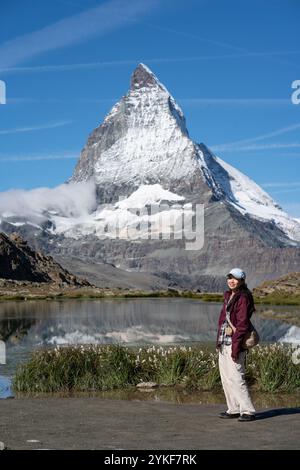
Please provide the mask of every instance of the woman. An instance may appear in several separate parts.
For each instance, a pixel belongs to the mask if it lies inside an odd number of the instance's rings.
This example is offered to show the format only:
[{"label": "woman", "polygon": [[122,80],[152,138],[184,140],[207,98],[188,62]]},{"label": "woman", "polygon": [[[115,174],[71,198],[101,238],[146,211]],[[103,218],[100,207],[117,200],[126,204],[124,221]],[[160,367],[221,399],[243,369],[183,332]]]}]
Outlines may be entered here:
[{"label": "woman", "polygon": [[219,366],[221,379],[228,409],[220,414],[220,418],[238,418],[239,421],[251,421],[255,419],[255,410],[250,397],[245,379],[245,364],[246,350],[242,346],[245,335],[251,328],[250,318],[255,310],[254,303],[252,295],[245,282],[246,276],[245,272],[238,268],[234,268],[227,275],[227,283],[229,290],[224,293],[224,303],[219,317],[217,341],[217,349],[219,353]]}]

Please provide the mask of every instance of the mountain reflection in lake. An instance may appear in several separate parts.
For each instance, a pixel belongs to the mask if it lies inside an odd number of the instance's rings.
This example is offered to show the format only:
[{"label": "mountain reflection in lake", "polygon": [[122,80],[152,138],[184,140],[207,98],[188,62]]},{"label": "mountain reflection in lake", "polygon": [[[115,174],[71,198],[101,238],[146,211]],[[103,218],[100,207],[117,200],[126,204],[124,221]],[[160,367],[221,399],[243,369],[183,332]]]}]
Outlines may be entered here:
[{"label": "mountain reflection in lake", "polygon": [[[9,375],[13,373],[17,364],[27,358],[30,352],[37,347],[66,344],[109,343],[144,344],[148,343],[157,344],[191,343],[198,342],[211,344],[215,341],[218,317],[221,307],[221,303],[209,303],[191,299],[166,298],[168,299],[152,298],[137,299],[106,299],[87,301],[46,301],[4,302],[0,303],[0,339],[5,341],[7,352],[7,364],[0,366],[0,374]],[[253,321],[260,333],[263,342],[276,341],[288,334],[292,326],[286,323],[270,319],[263,319],[254,314]]]}]

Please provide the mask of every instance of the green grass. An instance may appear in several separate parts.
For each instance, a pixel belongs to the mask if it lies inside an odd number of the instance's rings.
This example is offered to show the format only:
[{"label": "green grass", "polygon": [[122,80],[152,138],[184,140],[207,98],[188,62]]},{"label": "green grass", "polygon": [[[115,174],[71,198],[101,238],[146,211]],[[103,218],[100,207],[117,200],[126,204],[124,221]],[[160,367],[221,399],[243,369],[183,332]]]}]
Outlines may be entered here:
[{"label": "green grass", "polygon": [[[70,290],[51,293],[42,291],[36,292],[21,293],[15,292],[0,294],[0,301],[4,301],[11,300],[15,301],[34,300],[66,300],[73,299],[84,300],[93,300],[105,298],[109,299],[114,298],[168,298],[172,297],[183,298],[196,299],[208,302],[223,302],[223,293],[203,293],[192,291],[182,291],[174,289],[155,291],[120,290],[113,293],[99,290],[86,289]],[[265,296],[254,296],[255,303],[269,305],[300,305],[300,294],[288,294],[282,291],[278,291],[277,293],[269,294]]]},{"label": "green grass", "polygon": [[173,297],[182,298],[197,299],[209,302],[223,302],[223,294],[213,293],[197,293],[190,291],[184,291],[168,290],[166,291],[142,292],[131,291],[133,292],[127,291],[110,294],[95,292],[63,292],[51,294],[34,293],[22,294],[0,294],[0,301],[5,301],[10,300],[14,301],[35,300],[72,300],[76,299],[81,300],[90,300],[118,298],[120,299],[125,298],[168,298]]},{"label": "green grass", "polygon": [[[294,392],[300,392],[300,364],[295,364],[295,349],[290,346],[278,344],[273,344],[264,347],[258,346],[252,350],[247,363],[247,368],[248,376],[255,385],[256,389],[263,392],[285,392],[289,393]],[[299,350],[298,359],[300,363],[300,351]]]},{"label": "green grass", "polygon": [[[163,386],[173,387],[178,386],[190,391],[216,391],[221,390],[221,383],[219,374],[217,353],[198,346],[188,347],[183,346],[134,348],[117,345],[90,345],[63,347],[37,351],[33,353],[29,361],[18,368],[13,384],[14,392],[29,393],[45,393],[68,392],[97,391],[120,389],[134,386],[141,382],[151,381]],[[291,347],[276,344],[267,346],[257,346],[250,351],[247,358],[246,375],[248,382],[256,391],[290,393],[300,391],[300,365],[292,363],[292,355],[293,351]]]},{"label": "green grass", "polygon": [[258,297],[254,296],[255,303],[259,304],[274,305],[300,305],[300,294],[290,294],[285,292],[279,291],[276,293],[269,294],[267,295],[262,297]]},{"label": "green grass", "polygon": [[134,353],[126,348],[118,346],[111,347],[107,346],[96,347],[90,346],[80,346],[76,347],[68,347],[37,351],[32,356],[29,362],[19,368],[15,377],[13,386],[16,391],[31,392],[63,392],[75,390],[78,391],[109,390],[126,386],[131,383],[134,375]]}]

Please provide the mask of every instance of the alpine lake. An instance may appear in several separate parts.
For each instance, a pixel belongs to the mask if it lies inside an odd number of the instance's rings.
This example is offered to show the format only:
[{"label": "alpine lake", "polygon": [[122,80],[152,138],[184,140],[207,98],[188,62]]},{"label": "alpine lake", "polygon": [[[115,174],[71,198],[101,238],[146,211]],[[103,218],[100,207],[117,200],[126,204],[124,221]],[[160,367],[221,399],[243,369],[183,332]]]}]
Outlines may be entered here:
[{"label": "alpine lake", "polygon": [[[169,346],[180,345],[191,346],[196,344],[214,350],[218,319],[222,304],[218,302],[205,302],[197,299],[177,298],[111,298],[110,299],[42,301],[1,301],[0,306],[0,398],[14,397],[14,393],[11,389],[11,381],[19,364],[25,362],[34,350],[65,345],[94,344],[119,344],[129,346]],[[282,342],[287,343],[300,344],[300,306],[257,305],[252,321],[259,332],[262,344]],[[179,403],[224,403],[223,393],[195,392],[161,387],[155,389],[143,390],[135,389],[99,392],[93,394],[101,397],[132,400],[158,400]],[[287,406],[300,406],[300,395],[255,394],[253,398],[258,407]],[[283,320],[294,318],[295,322]]]}]

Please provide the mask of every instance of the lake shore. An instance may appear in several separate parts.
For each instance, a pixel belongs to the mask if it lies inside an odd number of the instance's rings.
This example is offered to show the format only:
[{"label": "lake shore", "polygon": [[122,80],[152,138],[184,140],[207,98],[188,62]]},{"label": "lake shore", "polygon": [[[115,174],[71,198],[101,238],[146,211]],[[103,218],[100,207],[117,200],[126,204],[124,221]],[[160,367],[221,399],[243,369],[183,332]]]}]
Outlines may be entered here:
[{"label": "lake shore", "polygon": [[[219,292],[201,292],[186,290],[179,290],[172,288],[166,290],[152,291],[148,291],[136,289],[128,289],[88,287],[59,287],[55,284],[41,283],[34,283],[18,281],[5,281],[0,283],[0,302],[3,301],[52,300],[89,300],[107,298],[159,298],[174,297],[194,299],[210,302],[223,302],[223,293]],[[300,305],[300,296],[297,292],[293,295],[289,293],[288,295],[282,292],[259,296],[254,296],[255,304],[270,305]]]},{"label": "lake shore", "polygon": [[133,401],[105,399],[97,397],[89,398],[52,398],[1,400],[0,405],[1,420],[0,425],[0,440],[10,449],[103,449],[111,451],[115,450],[138,449],[275,449],[298,449],[300,440],[300,422],[299,418],[300,408],[263,408],[257,410],[257,420],[250,423],[242,423],[235,420],[221,420],[217,415],[226,408],[220,400],[220,404],[175,404],[153,401]]},{"label": "lake shore", "polygon": [[171,289],[163,290],[149,290],[113,288],[107,287],[103,288],[97,287],[83,287],[57,286],[57,284],[41,283],[35,283],[16,281],[4,281],[0,286],[0,301],[13,300],[49,300],[90,299],[115,298],[135,298],[172,297],[193,298],[202,300],[213,301],[223,301],[223,293],[200,293],[195,291]]}]

